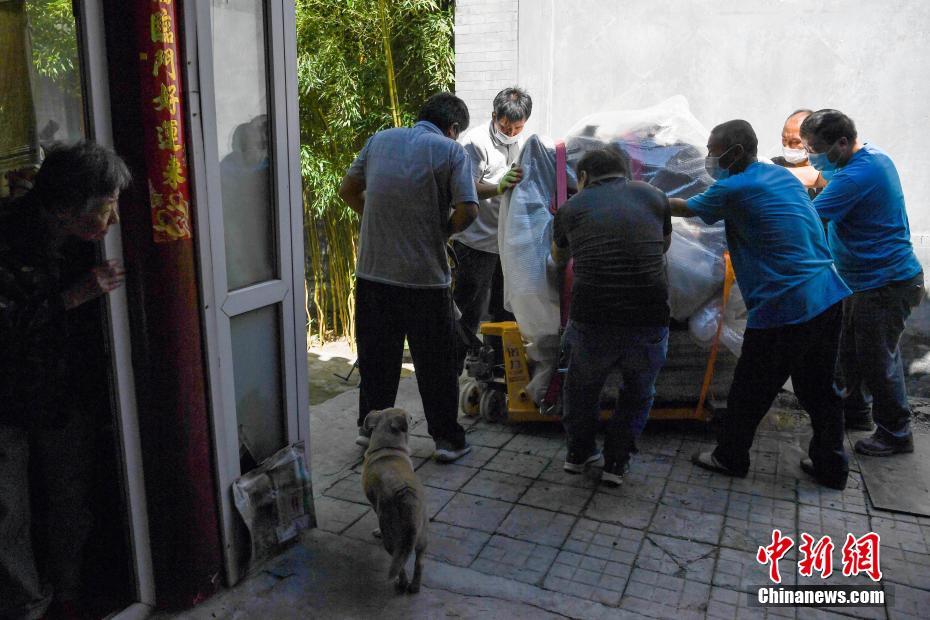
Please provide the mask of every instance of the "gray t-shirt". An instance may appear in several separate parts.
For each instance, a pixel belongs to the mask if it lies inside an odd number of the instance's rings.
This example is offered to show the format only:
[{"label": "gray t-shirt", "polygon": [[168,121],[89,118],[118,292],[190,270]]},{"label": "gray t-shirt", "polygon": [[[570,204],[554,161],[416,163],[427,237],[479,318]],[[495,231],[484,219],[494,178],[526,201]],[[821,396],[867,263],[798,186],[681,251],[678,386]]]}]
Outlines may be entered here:
[{"label": "gray t-shirt", "polygon": [[553,239],[557,246],[569,249],[574,262],[574,277],[569,318],[580,323],[619,325],[634,327],[668,326],[669,320],[668,287],[664,254],[664,237],[672,233],[670,204],[664,193],[643,182],[615,179],[596,182],[571,198],[557,212],[553,226]]},{"label": "gray t-shirt", "polygon": [[447,137],[432,123],[421,121],[411,128],[394,128],[379,132],[370,138],[348,170],[348,175],[364,180],[366,191],[356,272],[358,278],[410,288],[444,288],[450,286],[451,279],[446,250],[447,230],[451,207],[459,203],[477,203],[477,195],[468,160],[463,147]]},{"label": "gray t-shirt", "polygon": [[[496,186],[503,176],[517,159],[524,140],[523,133],[519,141],[510,145],[503,144],[492,136],[493,122],[486,126],[478,126],[466,132],[459,140],[464,147],[473,167],[472,173],[476,183],[480,181]],[[499,195],[480,201],[477,217],[467,229],[453,236],[454,239],[474,249],[499,255],[498,234],[498,224],[500,205],[503,196]]]}]

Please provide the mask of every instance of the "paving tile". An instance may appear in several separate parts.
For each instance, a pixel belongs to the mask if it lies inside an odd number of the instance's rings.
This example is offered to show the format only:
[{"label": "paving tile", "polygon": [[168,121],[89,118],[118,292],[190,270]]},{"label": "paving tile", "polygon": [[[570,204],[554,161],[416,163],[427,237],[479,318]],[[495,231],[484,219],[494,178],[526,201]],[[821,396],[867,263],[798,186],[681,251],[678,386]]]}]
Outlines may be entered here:
[{"label": "paving tile", "polygon": [[521,498],[518,503],[575,515],[580,514],[595,491],[591,488],[567,486],[540,480],[533,483]]},{"label": "paving tile", "polygon": [[373,536],[372,532],[379,528],[379,523],[378,518],[373,510],[368,510],[363,516],[350,527],[341,535],[380,547],[382,546],[381,540]]},{"label": "paving tile", "polygon": [[679,453],[682,442],[681,438],[668,433],[647,428],[645,432],[637,439],[637,446],[640,451],[646,453],[663,455],[673,457]]},{"label": "paving tile", "polygon": [[574,523],[576,518],[569,515],[517,504],[497,529],[496,533],[504,535],[521,540],[554,547],[561,547],[568,535]]},{"label": "paving tile", "polygon": [[865,515],[841,511],[809,505],[798,505],[798,535],[806,532],[816,539],[829,535],[840,550],[845,541],[847,533],[852,533],[858,537],[870,531],[869,517]]},{"label": "paving tile", "polygon": [[796,487],[799,481],[794,477],[789,477],[776,474],[775,475],[750,471],[746,478],[731,478],[730,490],[742,493],[749,493],[775,499],[795,502],[797,497]]},{"label": "paving tile", "polygon": [[445,464],[433,461],[425,464],[418,469],[416,473],[422,483],[427,486],[454,491],[458,490],[479,471],[475,468],[467,467],[457,464]]},{"label": "paving tile", "polygon": [[779,460],[779,456],[778,452],[774,452],[752,451],[750,457],[750,463],[749,470],[758,473],[771,475],[775,475],[778,469]]},{"label": "paving tile", "polygon": [[490,447],[477,445],[472,445],[472,450],[466,455],[457,460],[454,464],[465,466],[478,468],[483,466],[497,454],[498,449]]},{"label": "paving tile", "polygon": [[498,454],[489,461],[484,467],[485,469],[533,478],[537,478],[549,462],[548,458],[540,457],[535,455],[523,454],[506,450],[501,450]]},{"label": "paving tile", "polygon": [[708,487],[697,486],[675,481],[668,481],[660,501],[664,504],[694,510],[705,513],[725,514],[729,492],[723,489]]},{"label": "paving tile", "polygon": [[[755,594],[757,587],[772,584],[769,574],[769,565],[760,564],[757,560],[755,552],[725,548],[720,548],[717,562],[715,566],[712,583],[715,586],[744,593],[750,592]],[[793,559],[782,558],[779,562],[779,570],[782,585],[795,585],[797,573],[797,565]],[[748,599],[744,604],[748,605]]]},{"label": "paving tile", "polygon": [[649,527],[649,532],[667,535],[688,540],[693,540],[717,545],[722,530],[724,518],[722,515],[702,513],[674,506],[659,505]]},{"label": "paving tile", "polygon": [[684,579],[705,583],[711,583],[717,552],[716,546],[653,534],[648,534],[645,539],[635,564],[639,568]]},{"label": "paving tile", "polygon": [[496,535],[494,535],[471,566],[472,569],[487,574],[495,575],[531,584],[536,584],[540,582],[549,570],[559,551],[555,548]]},{"label": "paving tile", "polygon": [[930,608],[930,591],[913,588],[904,585],[894,584],[893,595],[890,601],[886,598],[886,605],[888,616],[891,620],[927,619]]},{"label": "paving tile", "polygon": [[543,584],[546,589],[587,599],[614,606],[619,603],[631,571],[630,565],[567,551],[560,551]]},{"label": "paving tile", "polygon": [[703,619],[706,615],[711,587],[709,583],[703,583],[684,578],[669,575],[636,567],[632,572],[627,588],[620,605],[621,609],[647,614],[653,617],[676,619]]},{"label": "paving tile", "polygon": [[630,466],[623,478],[623,484],[618,487],[612,487],[605,485],[600,486],[599,491],[607,494],[633,498],[653,503],[657,503],[661,497],[666,485],[667,476],[672,467],[673,460],[670,456],[649,454],[640,452],[632,458]]},{"label": "paving tile", "polygon": [[930,591],[930,527],[896,520],[892,518],[871,517],[872,530],[880,534],[880,559],[885,581]]},{"label": "paving tile", "polygon": [[850,472],[845,490],[841,491],[827,488],[818,484],[811,478],[806,475],[798,480],[797,491],[798,503],[822,507],[848,512],[853,512],[863,514],[868,514],[865,487],[860,474],[854,472]]},{"label": "paving tile", "polygon": [[672,468],[668,475],[668,480],[686,483],[690,485],[696,486],[716,488],[728,490],[735,479],[729,476],[704,469],[693,464],[690,459],[690,454],[686,455],[681,455],[673,461]]},{"label": "paving tile", "polygon": [[335,498],[362,504],[367,506],[369,502],[364,493],[361,482],[361,474],[353,472],[337,482],[327,489],[322,492],[324,496]]},{"label": "paving tile", "polygon": [[429,487],[425,488],[426,494],[427,516],[431,519],[450,501],[455,494],[453,491]]},{"label": "paving tile", "polygon": [[434,521],[430,524],[429,539],[427,550],[427,555],[439,561],[458,566],[467,567],[472,563],[491,537],[491,534],[477,530]]},{"label": "paving tile", "polygon": [[461,490],[470,494],[513,503],[519,499],[533,482],[533,479],[506,473],[486,470],[480,470]]},{"label": "paving tile", "polygon": [[549,459],[553,458],[564,446],[564,439],[560,438],[525,434],[520,434],[516,436],[507,444],[506,449],[511,451],[543,457]]},{"label": "paving tile", "polygon": [[[797,506],[792,502],[736,492],[730,494],[730,499],[725,516],[721,545],[755,553],[759,547],[771,544],[773,530],[777,528],[786,536],[790,536],[797,546],[799,541],[796,526]],[[791,549],[792,558],[797,547]]]},{"label": "paving tile", "polygon": [[644,536],[643,531],[612,524],[581,518],[573,527],[566,542],[562,546],[562,550],[587,557],[591,557],[631,567],[641,547]]},{"label": "paving tile", "polygon": [[502,432],[495,430],[491,430],[480,428],[476,426],[474,429],[469,429],[466,433],[466,440],[473,446],[482,446],[494,448],[500,448],[513,439],[514,435],[510,432]]},{"label": "paving tile", "polygon": [[608,494],[598,491],[592,498],[584,512],[585,517],[598,521],[614,523],[636,529],[645,529],[649,524],[656,507],[655,503]]},{"label": "paving tile", "polygon": [[319,529],[339,534],[369,510],[369,506],[330,497],[323,496],[313,500]]},{"label": "paving tile", "polygon": [[449,502],[435,517],[437,521],[468,528],[493,533],[504,519],[511,508],[512,504],[491,499],[461,493],[457,493]]}]

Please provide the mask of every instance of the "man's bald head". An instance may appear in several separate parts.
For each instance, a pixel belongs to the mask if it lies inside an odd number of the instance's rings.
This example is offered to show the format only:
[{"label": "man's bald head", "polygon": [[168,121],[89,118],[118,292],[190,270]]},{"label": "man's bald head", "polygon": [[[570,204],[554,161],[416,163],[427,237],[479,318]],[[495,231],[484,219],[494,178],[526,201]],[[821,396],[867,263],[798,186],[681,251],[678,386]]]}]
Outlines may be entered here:
[{"label": "man's bald head", "polygon": [[789,115],[784,124],[782,132],[782,146],[793,149],[798,149],[803,148],[800,135],[800,127],[804,120],[814,112],[808,109],[799,109]]}]

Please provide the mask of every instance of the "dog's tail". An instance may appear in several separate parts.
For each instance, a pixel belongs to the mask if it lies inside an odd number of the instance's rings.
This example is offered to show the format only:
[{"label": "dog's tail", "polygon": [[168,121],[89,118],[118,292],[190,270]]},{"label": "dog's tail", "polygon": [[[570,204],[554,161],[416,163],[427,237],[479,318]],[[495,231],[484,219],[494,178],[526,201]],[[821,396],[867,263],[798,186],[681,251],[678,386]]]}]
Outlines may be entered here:
[{"label": "dog's tail", "polygon": [[416,523],[415,507],[416,503],[415,490],[408,487],[397,492],[392,503],[392,507],[396,512],[395,518],[391,520],[396,527],[394,539],[394,547],[392,551],[392,561],[388,575],[389,579],[395,579],[403,568],[408,558],[414,549],[417,533],[416,528],[404,527],[400,524],[412,525]]}]

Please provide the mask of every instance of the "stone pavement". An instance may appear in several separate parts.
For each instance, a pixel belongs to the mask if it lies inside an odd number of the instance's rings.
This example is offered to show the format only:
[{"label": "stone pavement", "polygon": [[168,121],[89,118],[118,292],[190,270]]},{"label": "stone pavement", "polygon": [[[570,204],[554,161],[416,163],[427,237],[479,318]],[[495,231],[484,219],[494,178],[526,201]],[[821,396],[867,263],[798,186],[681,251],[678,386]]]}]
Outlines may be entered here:
[{"label": "stone pavement", "polygon": [[[220,594],[183,617],[456,618],[843,618],[930,618],[930,519],[884,512],[872,508],[857,470],[851,474],[849,487],[843,493],[820,488],[803,474],[798,464],[810,434],[806,418],[784,403],[770,412],[754,445],[751,472],[747,479],[732,479],[695,468],[688,460],[693,452],[714,445],[706,426],[648,427],[623,487],[606,488],[590,475],[574,476],[561,471],[565,453],[559,425],[506,426],[463,417],[473,452],[455,464],[441,465],[429,459],[432,450],[413,376],[402,381],[397,403],[415,416],[410,438],[417,473],[427,488],[431,521],[429,558],[420,595],[395,596],[386,576],[389,556],[371,535],[377,520],[363,496],[359,479],[362,450],[354,446],[357,393],[354,389],[312,409],[312,464],[319,529],[304,534],[302,543],[234,589]],[[847,533],[880,532],[886,606],[879,608],[810,609],[751,607],[748,591],[768,582],[768,569],[754,559],[759,545],[769,545],[774,527],[798,541],[800,532],[834,537],[834,575],[822,583],[835,585],[871,583],[868,577],[842,577],[840,549]],[[797,576],[797,546],[779,563],[784,583],[817,583],[820,579]]]}]

